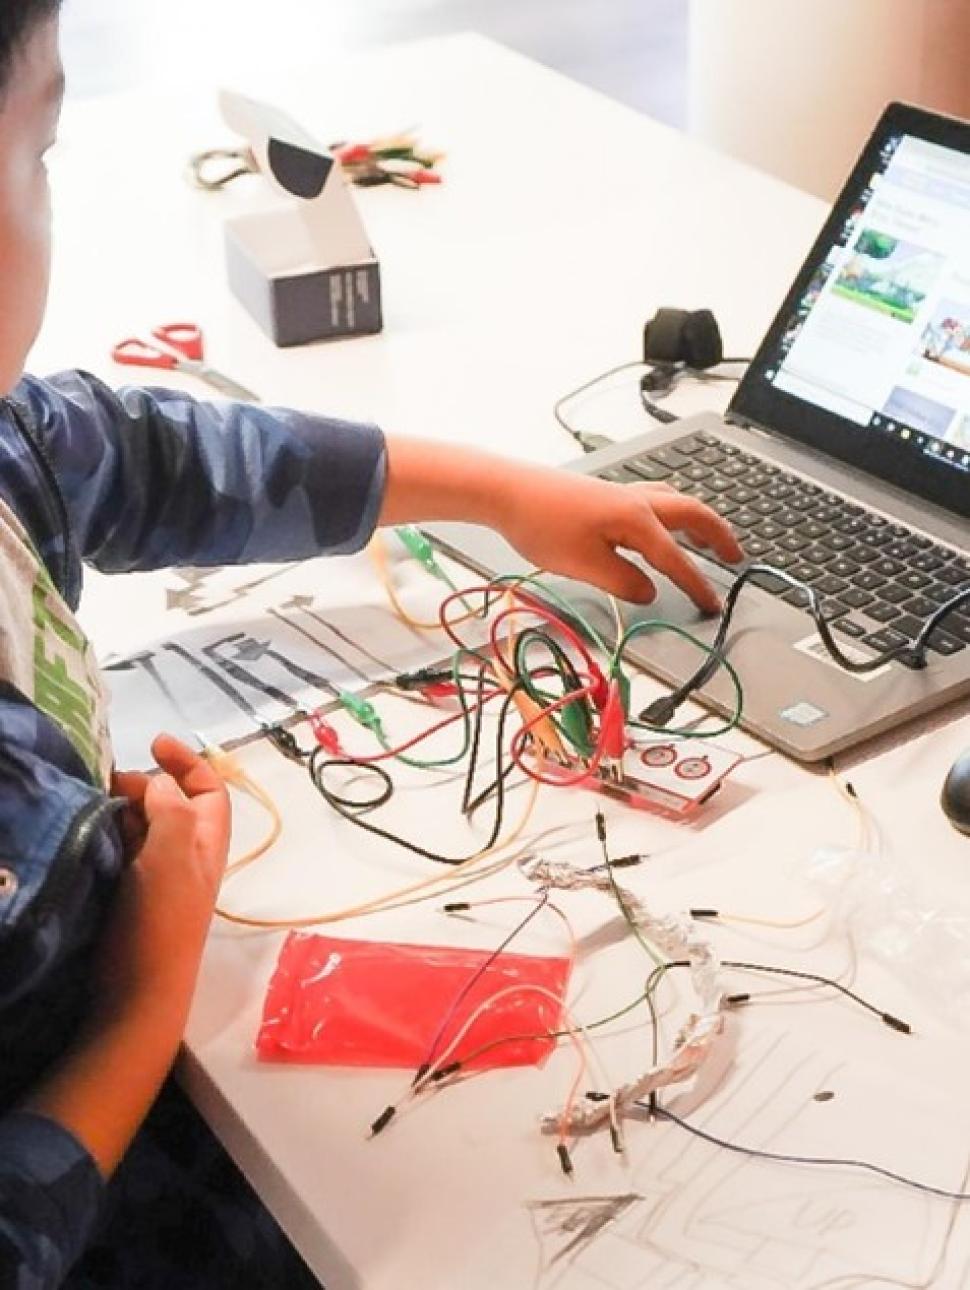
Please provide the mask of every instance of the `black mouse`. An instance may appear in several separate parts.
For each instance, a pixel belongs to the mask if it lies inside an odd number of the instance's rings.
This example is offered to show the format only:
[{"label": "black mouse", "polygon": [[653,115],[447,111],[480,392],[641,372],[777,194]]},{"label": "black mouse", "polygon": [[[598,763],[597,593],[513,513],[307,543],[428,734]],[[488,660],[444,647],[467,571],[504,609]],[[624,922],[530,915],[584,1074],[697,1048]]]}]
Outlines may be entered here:
[{"label": "black mouse", "polygon": [[958,758],[950,770],[944,783],[941,795],[941,806],[951,824],[962,833],[970,836],[970,749]]}]

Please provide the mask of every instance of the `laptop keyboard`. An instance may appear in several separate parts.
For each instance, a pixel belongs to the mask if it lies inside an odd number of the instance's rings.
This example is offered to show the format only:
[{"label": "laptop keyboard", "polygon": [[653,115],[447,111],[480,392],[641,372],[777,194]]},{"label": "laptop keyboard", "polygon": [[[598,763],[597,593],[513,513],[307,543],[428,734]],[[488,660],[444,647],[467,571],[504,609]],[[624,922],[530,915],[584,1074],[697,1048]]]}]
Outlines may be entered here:
[{"label": "laptop keyboard", "polygon": [[[770,563],[813,587],[820,596],[823,612],[833,630],[882,652],[915,638],[927,617],[954,594],[970,585],[970,561],[965,556],[714,435],[700,431],[597,472],[600,477],[620,482],[663,482],[706,503],[731,523],[750,563]],[[929,648],[942,656],[954,655],[970,644],[970,603],[952,612],[929,639]],[[807,610],[808,596],[768,574],[758,574],[751,580],[793,606]]]}]

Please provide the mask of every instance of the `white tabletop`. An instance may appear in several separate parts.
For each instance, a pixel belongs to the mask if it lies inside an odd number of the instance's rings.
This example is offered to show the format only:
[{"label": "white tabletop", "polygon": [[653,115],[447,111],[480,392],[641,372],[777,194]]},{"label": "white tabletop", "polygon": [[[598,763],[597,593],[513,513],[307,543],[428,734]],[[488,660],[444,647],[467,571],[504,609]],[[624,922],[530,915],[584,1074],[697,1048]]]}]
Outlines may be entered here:
[{"label": "white tabletop", "polygon": [[[159,321],[191,317],[207,329],[211,361],[271,400],[379,422],[388,430],[475,443],[548,463],[575,455],[550,415],[554,399],[601,369],[637,356],[641,325],[660,304],[714,308],[731,352],[750,353],[825,214],[822,205],[476,36],[390,49],[325,70],[313,84],[290,85],[281,74],[244,88],[280,102],[325,140],[417,124],[424,140],[449,152],[442,187],[418,194],[384,188],[356,194],[383,267],[386,330],[378,337],[277,351],[227,292],[221,262],[221,218],[260,200],[255,182],[209,197],[181,182],[187,153],[226,139],[210,99],[133,95],[70,106],[55,167],[58,251],[50,315],[32,367],[85,366],[117,383],[126,377],[106,359],[111,342]],[[863,1175],[745,1164],[666,1125],[633,1125],[625,1162],[601,1135],[577,1147],[575,1182],[562,1178],[551,1142],[536,1133],[536,1114],[557,1108],[573,1073],[568,1049],[542,1069],[490,1074],[440,1094],[368,1142],[367,1125],[406,1086],[407,1073],[258,1064],[252,1044],[281,935],[215,925],[184,1050],[183,1076],[194,1098],[329,1290],[534,1285],[537,1228],[553,1213],[545,1256],[564,1244],[582,1197],[636,1196],[608,1233],[554,1262],[541,1285],[638,1287],[811,1286],[852,1272],[868,1283],[882,1272],[943,1287],[968,1254],[964,1217],[949,1231],[949,1206]],[[852,942],[859,957],[857,988],[913,1021],[919,1036],[907,1040],[828,995],[785,996],[740,1014],[737,1068],[722,1129],[755,1146],[867,1158],[949,1188],[961,1185],[967,1124],[958,1100],[967,1038],[946,1009],[848,938],[841,922],[822,918],[797,930],[718,927],[711,934],[722,954],[841,973]],[[771,756],[744,766],[694,827],[615,807],[609,810],[614,850],[649,852],[656,858],[626,880],[660,909],[712,905],[786,921],[814,912],[827,898],[803,878],[819,848],[853,846],[855,817],[824,777]],[[427,863],[361,834],[328,813],[300,769],[260,743],[242,751],[243,762],[284,807],[285,836],[270,856],[227,885],[224,902],[235,910],[281,917],[342,908],[434,871]],[[970,853],[934,802],[946,769],[970,737],[965,709],[864,753],[851,772],[861,799],[883,828],[886,871],[905,876],[912,906],[961,900]],[[583,1021],[610,1012],[642,989],[644,961],[607,902],[591,895],[568,902],[581,938],[575,1008]],[[495,946],[521,914],[497,905],[472,921],[447,920],[431,902],[320,928],[338,935]],[[381,822],[419,838],[432,812],[438,844],[459,854],[478,839],[452,808],[458,789],[405,772]],[[591,797],[581,792],[543,791],[526,840],[577,863],[595,863]],[[637,1022],[602,1042],[603,1058],[617,1080],[646,1067],[647,1031]],[[622,434],[643,429],[633,396],[577,408],[584,424]],[[826,1078],[841,1091],[795,1139],[777,1137]],[[563,938],[551,919],[523,936],[522,949],[561,952]],[[527,894],[527,882],[511,870],[475,890],[476,896]],[[259,815],[243,801],[237,819],[237,845],[260,833]],[[397,731],[414,725],[415,709],[389,701],[384,718]],[[691,996],[676,982],[663,1000],[682,1019]],[[738,735],[732,745],[749,756],[762,750]],[[513,819],[526,793],[517,787],[508,808]]]}]

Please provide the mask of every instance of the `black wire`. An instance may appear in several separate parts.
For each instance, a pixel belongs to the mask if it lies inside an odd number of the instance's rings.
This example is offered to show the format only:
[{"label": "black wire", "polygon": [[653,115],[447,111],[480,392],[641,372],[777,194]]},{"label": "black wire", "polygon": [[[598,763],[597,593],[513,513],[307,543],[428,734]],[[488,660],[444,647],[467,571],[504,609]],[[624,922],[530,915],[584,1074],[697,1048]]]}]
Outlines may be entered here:
[{"label": "black wire", "polygon": [[[649,371],[640,381],[640,400],[643,408],[651,418],[663,424],[672,424],[681,419],[680,415],[661,407],[659,403],[648,396],[648,389],[659,398],[664,398],[673,391],[685,376],[701,381],[739,381],[742,375],[717,372],[705,369],[669,365],[671,368],[667,383],[656,389],[647,383],[651,377]],[[727,365],[748,365],[753,360],[742,357],[723,357],[716,366]],[[653,365],[655,369],[660,369],[657,375],[663,375],[664,364],[660,363]]]},{"label": "black wire", "polygon": [[621,364],[600,374],[559,398],[553,406],[553,415],[558,424],[577,442],[588,452],[600,447],[609,445],[612,441],[601,435],[592,435],[575,429],[562,415],[563,406],[575,398],[593,388],[598,384],[621,372],[646,365],[641,359]]},{"label": "black wire", "polygon": [[456,1011],[475,985],[508,947],[542,911],[549,903],[549,893],[547,889],[537,899],[537,903],[487,956],[477,967],[462,987],[447,1010],[441,1023],[429,1046],[424,1059],[418,1069],[415,1082],[428,1070],[434,1058],[449,1023],[455,1016]]},{"label": "black wire", "polygon": [[[324,760],[324,748],[315,749],[308,766],[311,782],[327,803],[345,820],[374,835],[397,844],[428,860],[453,866],[464,864],[494,846],[500,835],[504,819],[505,783],[512,766],[505,767],[504,740],[508,716],[516,694],[522,687],[517,682],[505,698],[498,720],[495,749],[495,758],[498,771],[495,781],[486,792],[496,794],[495,813],[492,829],[485,843],[468,856],[450,857],[433,851],[362,817],[386,802],[393,792],[393,780],[387,770],[375,763],[363,763],[350,758]],[[384,792],[377,798],[363,804],[353,803],[330,790],[325,783],[327,768],[334,767],[349,767],[376,772],[384,782]],[[480,702],[476,712],[476,723],[463,796],[463,812],[469,802],[478,755],[481,725],[481,706]]]},{"label": "black wire", "polygon": [[[723,968],[757,972],[812,981],[819,985],[832,988],[861,1007],[871,1012],[891,1028],[902,1033],[912,1033],[909,1025],[870,1002],[839,982],[821,974],[787,968],[748,962],[723,959],[719,961]],[[674,960],[660,965],[652,972],[648,982],[649,989],[654,977],[659,977],[672,968],[685,968],[691,966],[687,960]]]},{"label": "black wire", "polygon": [[[588,453],[603,447],[612,445],[614,441],[601,434],[579,431],[568,422],[562,414],[564,405],[604,381],[622,372],[641,367],[654,368],[658,364],[642,360],[634,360],[614,367],[596,376],[558,399],[553,406],[553,415],[558,424]],[[655,419],[667,425],[680,419],[678,415],[664,409],[648,398],[641,385],[640,398],[644,409]],[[739,376],[700,369],[682,369],[678,376],[688,375],[699,380],[740,380]],[[752,359],[743,357],[723,357],[717,366],[749,364]]]},{"label": "black wire", "polygon": [[686,681],[670,694],[651,703],[640,715],[640,719],[649,724],[663,726],[669,723],[682,703],[707,682],[723,661],[727,634],[738,598],[744,586],[757,574],[766,574],[779,579],[807,596],[809,609],[823,644],[829,654],[840,667],[853,674],[866,674],[899,659],[904,659],[918,667],[926,666],[926,652],[930,635],[948,615],[970,600],[970,587],[964,588],[938,607],[924,623],[914,640],[891,648],[863,661],[852,659],[843,652],[834,638],[827,621],[822,614],[821,601],[815,588],[770,564],[754,563],[739,574],[727,592],[717,632],[710,648],[711,652]]},{"label": "black wire", "polygon": [[838,981],[820,974],[787,968],[723,959],[722,966],[731,969],[766,973],[806,980],[830,987],[872,1013],[892,1028],[903,1033],[912,1033],[909,1025],[887,1012],[874,1005]]},{"label": "black wire", "polygon": [[802,1165],[861,1169],[917,1190],[947,1199],[961,1202],[970,1200],[970,1192],[955,1191],[925,1183],[867,1161],[851,1158],[805,1156],[774,1152],[744,1146],[719,1137],[687,1121],[662,1107],[652,1107],[639,1100],[635,1105],[644,1110],[650,1110],[657,1116],[668,1120],[697,1137],[711,1144],[741,1155],[775,1162]]}]

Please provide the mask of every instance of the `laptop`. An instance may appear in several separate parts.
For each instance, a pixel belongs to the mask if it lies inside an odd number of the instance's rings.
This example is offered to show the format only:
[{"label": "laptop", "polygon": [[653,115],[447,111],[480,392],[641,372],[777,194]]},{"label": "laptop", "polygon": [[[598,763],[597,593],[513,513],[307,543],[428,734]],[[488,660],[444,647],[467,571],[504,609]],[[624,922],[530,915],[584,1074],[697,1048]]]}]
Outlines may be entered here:
[{"label": "laptop", "polygon": [[[750,560],[777,566],[817,588],[839,644],[853,657],[866,658],[911,638],[938,606],[970,581],[970,125],[895,102],[887,107],[724,414],[690,417],[589,455],[568,468],[623,483],[660,480],[700,498],[730,520]],[[826,653],[800,592],[766,577],[740,593],[725,651],[744,685],[743,726],[794,759],[817,762],[970,692],[970,605],[962,606],[934,635],[923,670],[896,661],[867,674],[846,673]],[[427,528],[439,545],[485,576],[521,571],[524,561],[501,538],[478,526],[442,523]],[[633,644],[628,659],[667,683],[679,685],[698,668],[698,650],[672,632],[655,632]],[[661,618],[687,628],[705,642],[713,640],[718,620],[703,617],[677,589],[659,577],[660,597],[650,607],[623,606],[624,621]],[[551,583],[607,631],[612,618],[601,593],[558,577]],[[733,711],[733,692],[722,668],[693,697],[721,715]],[[723,592],[737,575],[698,552],[698,563]]]}]

